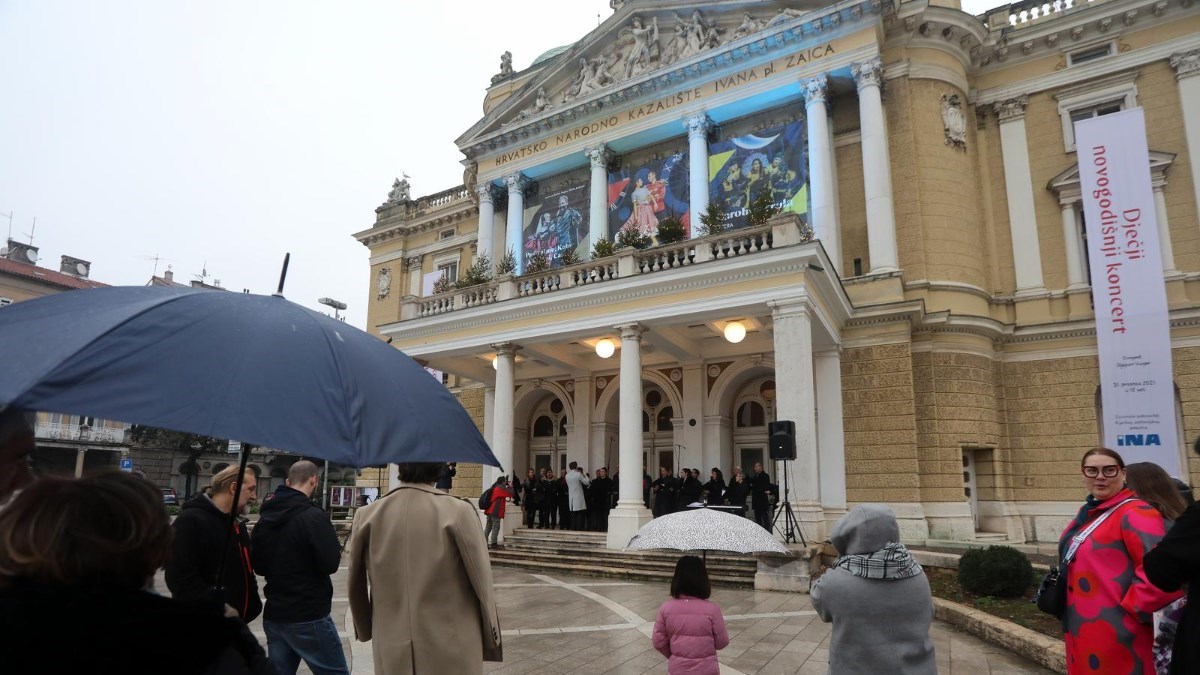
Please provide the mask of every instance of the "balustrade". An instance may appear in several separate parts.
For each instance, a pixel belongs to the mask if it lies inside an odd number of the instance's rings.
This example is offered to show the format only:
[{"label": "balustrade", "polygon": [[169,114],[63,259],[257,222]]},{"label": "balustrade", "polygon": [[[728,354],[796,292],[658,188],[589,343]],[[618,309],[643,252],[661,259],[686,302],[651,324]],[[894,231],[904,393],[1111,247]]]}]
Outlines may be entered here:
[{"label": "balustrade", "polygon": [[764,225],[759,227],[735,231],[716,236],[710,243],[712,259],[726,259],[742,256],[772,248],[773,240],[772,225]]}]

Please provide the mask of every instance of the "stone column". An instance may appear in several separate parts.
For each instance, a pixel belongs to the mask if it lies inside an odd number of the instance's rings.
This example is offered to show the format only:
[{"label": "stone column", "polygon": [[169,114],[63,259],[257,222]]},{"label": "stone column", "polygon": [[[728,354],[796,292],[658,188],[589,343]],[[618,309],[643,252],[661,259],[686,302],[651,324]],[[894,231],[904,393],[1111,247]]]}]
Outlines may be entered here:
[{"label": "stone column", "polygon": [[1062,220],[1062,230],[1066,255],[1066,262],[1068,282],[1067,290],[1072,290],[1087,287],[1090,283],[1086,277],[1083,260],[1082,242],[1079,237],[1078,224],[1074,203],[1070,202],[1060,201],[1060,205]]},{"label": "stone column", "polygon": [[[486,387],[484,391],[484,424],[483,435],[486,442],[492,447],[495,428],[495,420],[494,416],[496,395],[495,387]],[[499,470],[494,467],[483,466],[481,472],[481,490],[491,484],[499,474]]]},{"label": "stone column", "polygon": [[1153,192],[1156,216],[1164,275],[1168,277],[1178,276],[1180,272],[1175,267],[1173,252],[1173,246],[1170,232],[1164,193],[1164,184],[1153,186]]},{"label": "stone column", "polygon": [[1024,117],[1028,96],[1020,96],[995,104],[994,109],[999,118],[1005,183],[1016,280],[1016,291],[1018,296],[1045,292],[1040,255],[1040,249]]},{"label": "stone column", "polygon": [[835,214],[834,183],[835,179],[829,129],[830,125],[826,104],[828,80],[825,74],[803,80],[800,84],[806,103],[806,111],[812,212],[811,223],[816,237],[820,239],[836,271],[840,272],[841,260],[840,238]]},{"label": "stone column", "polygon": [[[492,471],[486,473],[494,481],[501,471],[511,476],[513,469],[515,369],[515,354],[519,347],[511,343],[499,343],[491,346],[496,350],[497,365],[496,370],[496,383],[493,414],[494,429],[491,441],[493,453],[502,465],[500,472]],[[520,508],[510,504],[506,510],[502,535],[511,534],[513,528],[520,525],[522,521]]]},{"label": "stone column", "polygon": [[501,256],[506,255],[509,250],[513,251],[516,258],[516,267],[514,274],[522,274],[524,262],[522,253],[523,247],[522,237],[524,210],[524,195],[531,181],[525,176],[518,172],[505,177],[509,195],[508,202],[505,244],[506,250]]},{"label": "stone column", "polygon": [[773,315],[777,394],[776,420],[793,420],[796,428],[796,460],[789,463],[775,462],[773,475],[783,491],[785,464],[789,464],[790,501],[808,542],[819,542],[825,539],[824,516],[822,510],[817,438],[812,341],[812,311],[806,298],[769,302]]},{"label": "stone column", "polygon": [[594,380],[590,377],[578,377],[573,380],[572,400],[573,416],[568,436],[568,442],[571,457],[577,457],[583,466],[594,475],[596,467],[604,466],[604,445],[593,445],[591,441],[592,413],[594,406]]},{"label": "stone column", "polygon": [[817,434],[821,504],[824,510],[826,526],[831,528],[833,523],[845,513],[847,508],[844,436],[840,363],[840,348],[835,348],[814,354],[814,375],[817,417]]},{"label": "stone column", "polygon": [[494,221],[495,217],[494,204],[494,186],[489,182],[481,182],[475,187],[479,202],[479,215],[477,245],[478,256],[486,255],[493,264],[497,261],[493,252],[494,239]]},{"label": "stone column", "polygon": [[82,478],[85,462],[85,458],[87,450],[86,448],[80,448],[77,452],[74,474],[74,477],[78,478]]},{"label": "stone column", "polygon": [[1172,55],[1170,59],[1170,65],[1176,72],[1184,126],[1186,135],[1189,161],[1196,204],[1200,207],[1200,49],[1194,49],[1189,51]]},{"label": "stone column", "polygon": [[650,513],[643,504],[639,469],[642,465],[643,440],[642,435],[642,379],[640,349],[641,334],[646,330],[639,324],[632,323],[617,326],[621,340],[619,407],[619,436],[618,449],[623,476],[619,486],[618,504],[610,515],[607,545],[610,549],[623,549],[630,539],[642,525],[649,521]]},{"label": "stone column", "polygon": [[589,238],[589,253],[599,239],[606,237],[608,229],[608,216],[607,167],[613,155],[606,145],[600,144],[586,149],[585,153],[589,160],[590,168]]},{"label": "stone column", "polygon": [[856,80],[859,100],[861,135],[861,148],[863,159],[870,272],[876,274],[892,272],[898,269],[897,243],[885,122],[881,96],[882,67],[881,58],[877,56],[865,62],[852,65],[852,72]]},{"label": "stone column", "polygon": [[712,121],[704,112],[684,119],[684,125],[687,130],[689,145],[689,169],[690,191],[689,219],[692,239],[699,236],[701,225],[700,216],[704,213],[709,201],[708,150],[708,134],[714,125]]}]

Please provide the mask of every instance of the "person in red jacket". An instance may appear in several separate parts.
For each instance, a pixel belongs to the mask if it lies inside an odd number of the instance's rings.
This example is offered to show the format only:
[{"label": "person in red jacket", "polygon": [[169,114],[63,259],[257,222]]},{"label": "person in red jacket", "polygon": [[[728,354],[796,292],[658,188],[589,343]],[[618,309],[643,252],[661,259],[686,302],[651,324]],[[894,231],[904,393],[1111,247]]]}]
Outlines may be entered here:
[{"label": "person in red jacket", "polygon": [[499,547],[498,539],[503,527],[503,521],[507,500],[511,499],[514,495],[513,491],[508,487],[508,482],[506,476],[500,476],[489,490],[488,506],[485,512],[487,519],[484,531],[485,537],[488,541],[489,548]]}]

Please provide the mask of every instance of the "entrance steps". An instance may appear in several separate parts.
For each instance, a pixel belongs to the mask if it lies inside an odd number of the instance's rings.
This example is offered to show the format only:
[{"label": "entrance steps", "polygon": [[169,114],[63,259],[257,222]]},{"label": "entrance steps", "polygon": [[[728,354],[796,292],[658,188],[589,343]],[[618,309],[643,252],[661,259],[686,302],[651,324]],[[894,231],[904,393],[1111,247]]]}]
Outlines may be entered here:
[{"label": "entrance steps", "polygon": [[[514,533],[505,537],[504,548],[490,550],[492,565],[535,571],[565,574],[575,574],[644,581],[670,582],[677,561],[684,551],[619,551],[606,549],[606,533],[518,528]],[[752,588],[758,563],[753,555],[710,551],[707,555],[707,568],[713,584]]]}]

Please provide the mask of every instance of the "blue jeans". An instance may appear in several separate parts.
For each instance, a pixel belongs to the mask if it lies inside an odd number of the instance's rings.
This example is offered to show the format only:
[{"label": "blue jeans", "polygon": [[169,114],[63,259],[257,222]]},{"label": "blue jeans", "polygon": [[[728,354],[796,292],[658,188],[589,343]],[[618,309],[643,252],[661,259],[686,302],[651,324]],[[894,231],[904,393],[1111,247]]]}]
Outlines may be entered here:
[{"label": "blue jeans", "polygon": [[279,675],[295,675],[302,659],[316,675],[349,675],[341,640],[331,615],[314,621],[294,623],[277,623],[264,620],[263,625],[267,640],[268,659]]}]

